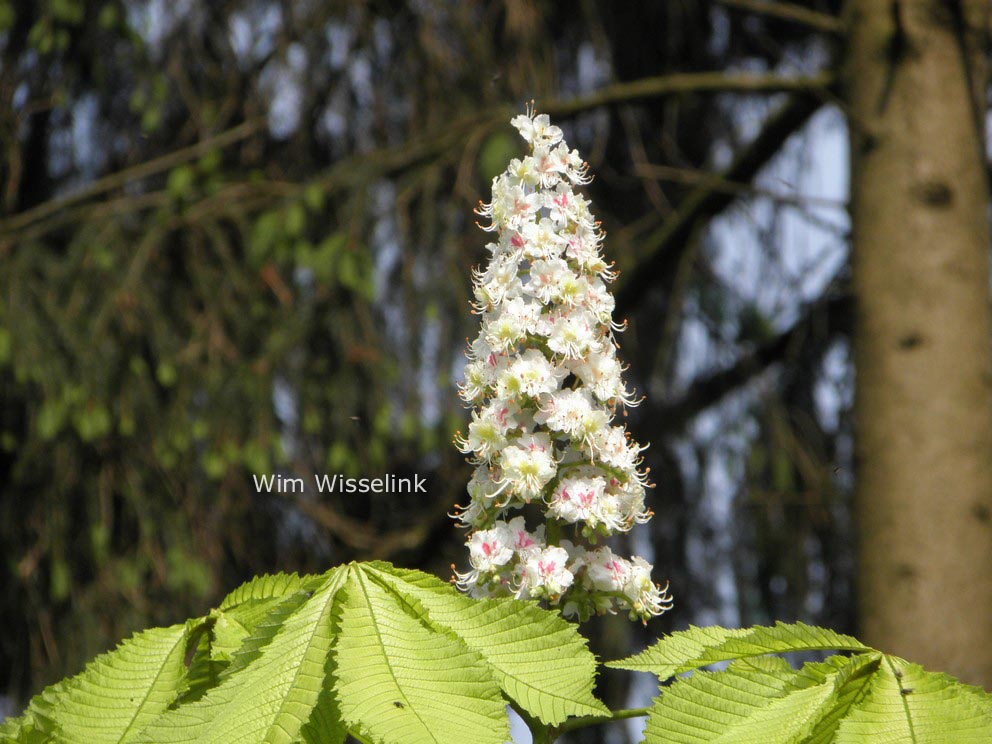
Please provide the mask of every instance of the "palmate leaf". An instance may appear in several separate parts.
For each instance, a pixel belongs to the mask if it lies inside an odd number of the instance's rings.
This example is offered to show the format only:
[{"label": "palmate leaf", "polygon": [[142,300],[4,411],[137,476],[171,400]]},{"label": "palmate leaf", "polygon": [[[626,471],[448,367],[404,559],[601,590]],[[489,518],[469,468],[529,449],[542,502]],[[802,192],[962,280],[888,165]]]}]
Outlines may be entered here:
[{"label": "palmate leaf", "polygon": [[[739,744],[853,744],[857,742],[992,742],[992,695],[868,648],[850,637],[800,624],[780,625],[735,631],[694,628],[662,640],[639,655],[610,665],[653,672],[664,678],[737,657],[726,670],[714,672],[697,671],[663,688],[650,710],[643,741],[653,744],[661,742]],[[783,659],[767,654],[828,649],[852,652],[853,656],[835,656],[793,670]]]},{"label": "palmate leaf", "polygon": [[736,661],[724,672],[701,673],[679,680],[664,690],[652,708],[645,732],[645,741],[707,742],[716,740],[724,732],[746,719],[748,715],[786,694],[796,673],[784,660],[777,658],[760,658]]},{"label": "palmate leaf", "polygon": [[22,717],[6,723],[0,730],[0,742],[36,742],[53,741],[87,744],[124,741],[165,710],[176,697],[186,670],[184,662],[188,632],[187,624],[143,631],[122,643],[114,651],[97,657],[78,675],[48,688],[33,699]]},{"label": "palmate leaf", "polygon": [[431,576],[378,563],[345,565],[318,577],[265,576],[241,586],[205,617],[182,626],[145,632],[90,665],[82,674],[35,697],[24,716],[2,725],[3,742],[258,742],[342,744],[349,730],[364,741],[404,744],[424,742],[502,742],[508,738],[507,698],[538,719],[556,723],[571,715],[602,715],[608,711],[591,695],[596,661],[572,625],[530,603],[502,600],[473,601]]},{"label": "palmate leaf", "polygon": [[919,666],[887,655],[872,679],[869,693],[839,725],[835,740],[838,744],[904,742],[910,743],[939,741],[960,743],[992,741],[992,697],[983,691],[963,684],[944,674],[928,672]]},{"label": "palmate leaf", "polygon": [[610,713],[592,694],[597,663],[575,625],[528,602],[505,599],[480,602],[451,591],[450,586],[422,572],[397,569],[385,564],[362,565],[363,571],[410,602],[432,627],[453,633],[470,648],[478,652],[491,667],[501,688],[527,712],[547,724],[556,725],[570,716],[602,715]]},{"label": "palmate leaf", "polygon": [[332,614],[338,591],[348,577],[348,568],[339,568],[328,573],[317,590],[278,626],[271,638],[236,675],[230,675],[200,699],[167,712],[149,725],[137,741],[152,743],[225,744],[267,742],[288,744],[297,739],[303,726],[309,719],[325,684],[324,667],[332,642]]},{"label": "palmate leaf", "polygon": [[[505,702],[513,701],[529,721],[540,721],[559,732],[610,718],[592,693],[596,662],[573,626],[530,603],[507,600],[471,600],[429,575],[375,563],[343,566],[316,577],[275,576],[258,578],[238,589],[206,616],[183,625],[140,633],[91,663],[80,675],[43,690],[20,717],[0,725],[1,744],[132,742],[342,744],[349,735],[377,744],[497,743],[509,738]],[[651,709],[644,736],[648,742],[714,742],[747,744],[915,741],[992,741],[992,695],[867,648],[850,637],[800,624],[735,630],[693,628],[666,638],[644,652],[611,666],[651,671],[665,678],[725,660],[733,661],[723,672],[696,672],[665,687]],[[794,669],[775,653],[835,649],[851,653]]]},{"label": "palmate leaf", "polygon": [[339,674],[336,689],[345,721],[367,732],[374,740],[384,742],[444,742],[469,741],[481,744],[503,744],[510,736],[503,702],[493,675],[481,656],[455,637],[436,632],[405,610],[396,595],[387,591],[361,569],[354,570],[346,588],[346,597],[341,616],[341,634],[334,652]]},{"label": "palmate leaf", "polygon": [[717,662],[775,653],[830,650],[839,651],[864,652],[872,650],[853,638],[829,630],[800,623],[778,623],[773,627],[758,626],[748,629],[732,630],[721,628],[702,628],[691,626],[687,631],[679,631],[663,638],[644,651],[626,659],[607,663],[609,667],[637,671],[647,671],[657,674],[661,680]]},{"label": "palmate leaf", "polygon": [[0,727],[0,744],[39,744],[52,741],[57,725],[53,717],[53,706],[65,692],[68,686],[69,680],[63,680],[46,688],[31,699],[25,711],[20,717],[6,719]]},{"label": "palmate leaf", "polygon": [[783,659],[762,657],[734,661],[726,670],[717,672],[698,672],[664,689],[652,708],[645,732],[645,742],[720,743],[759,744],[822,741],[832,741],[839,719],[850,711],[854,691],[864,688],[864,681],[878,669],[881,655],[877,653],[835,658],[829,664],[813,664],[795,672]]}]

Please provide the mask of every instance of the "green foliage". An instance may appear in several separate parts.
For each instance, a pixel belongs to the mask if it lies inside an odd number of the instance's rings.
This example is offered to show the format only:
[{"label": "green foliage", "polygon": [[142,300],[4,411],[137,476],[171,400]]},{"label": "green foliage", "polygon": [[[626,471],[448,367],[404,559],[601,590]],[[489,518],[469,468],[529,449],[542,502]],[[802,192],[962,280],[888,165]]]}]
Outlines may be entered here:
[{"label": "green foliage", "polygon": [[276,575],[259,577],[231,593],[208,616],[169,628],[145,631],[90,664],[81,674],[35,697],[23,716],[0,728],[0,742],[64,741],[69,742],[342,742],[348,731],[364,740],[379,742],[463,741],[502,742],[509,736],[505,707],[508,699],[535,718],[551,725],[573,715],[609,713],[591,694],[597,664],[573,625],[531,603],[509,600],[471,600],[423,572],[399,570],[386,563],[340,566],[321,576]]},{"label": "green foliage", "polygon": [[[698,671],[663,688],[649,712],[644,742],[796,743],[811,744],[862,742],[989,741],[992,736],[992,697],[982,691],[869,648],[850,637],[805,624],[780,624],[737,631],[718,628],[693,628],[667,636],[642,653],[607,666],[656,673],[662,680],[721,661],[733,661],[724,671]],[[767,654],[827,650],[852,652],[851,656],[832,656],[822,662],[808,663],[796,671],[782,659]]]},{"label": "green foliage", "polygon": [[[514,705],[540,741],[552,741],[562,732],[642,714],[641,710],[610,712],[592,694],[597,664],[574,625],[528,601],[470,599],[430,575],[378,562],[339,566],[320,576],[275,575],[258,577],[235,590],[207,615],[184,624],[141,632],[93,662],[79,675],[46,689],[32,700],[23,715],[0,726],[0,744],[205,743],[343,744],[348,737],[378,744],[473,742],[498,744],[510,739],[506,705]],[[663,638],[646,651],[608,666],[656,673],[663,681],[672,679],[649,710],[644,742],[845,744],[853,742],[983,742],[992,738],[992,697],[983,691],[864,646],[853,638],[805,624],[781,624],[747,629],[693,628]],[[775,653],[825,651],[846,652],[796,669]],[[701,668],[729,661],[719,672]]]},{"label": "green foliage", "polygon": [[634,671],[650,671],[664,679],[717,662],[781,652],[837,650],[860,652],[871,650],[853,638],[825,629],[799,623],[791,624],[779,623],[772,628],[758,626],[750,629],[726,629],[718,627],[702,628],[691,626],[689,630],[677,632],[660,640],[646,650],[630,658],[608,664],[612,667]]}]

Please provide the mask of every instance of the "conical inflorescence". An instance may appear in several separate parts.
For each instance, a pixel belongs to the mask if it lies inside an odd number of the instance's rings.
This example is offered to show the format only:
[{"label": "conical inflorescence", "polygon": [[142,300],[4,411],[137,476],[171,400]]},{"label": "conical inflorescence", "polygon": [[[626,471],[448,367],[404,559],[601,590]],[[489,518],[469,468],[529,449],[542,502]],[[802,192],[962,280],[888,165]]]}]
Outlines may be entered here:
[{"label": "conical inflorescence", "polygon": [[622,329],[612,319],[614,300],[606,285],[616,277],[600,252],[603,237],[586,199],[572,188],[589,182],[587,163],[563,141],[561,129],[530,110],[511,121],[531,147],[529,153],[493,180],[492,200],[477,210],[497,240],[488,244],[490,262],[474,276],[475,310],[482,315],[481,333],[471,346],[460,395],[474,409],[467,435],[455,441],[476,467],[467,489],[472,500],[456,517],[472,531],[468,540],[470,571],[456,574],[456,584],[476,596],[511,596],[544,600],[579,620],[620,609],[644,621],[672,607],[666,590],[651,581],[651,565],[641,557],[622,558],[597,542],[651,518],[644,505],[646,474],[640,467],[642,448],[614,420],[618,407],[637,404],[623,382],[614,333]]}]

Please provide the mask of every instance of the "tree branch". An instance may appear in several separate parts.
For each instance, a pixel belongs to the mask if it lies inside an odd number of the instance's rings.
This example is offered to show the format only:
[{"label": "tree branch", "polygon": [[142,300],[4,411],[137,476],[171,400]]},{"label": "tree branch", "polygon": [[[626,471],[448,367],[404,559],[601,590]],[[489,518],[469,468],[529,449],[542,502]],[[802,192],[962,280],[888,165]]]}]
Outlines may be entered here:
[{"label": "tree branch", "polygon": [[729,7],[733,7],[774,18],[807,26],[816,30],[828,33],[841,33],[843,29],[842,21],[831,15],[808,9],[790,2],[782,2],[778,0],[717,0],[722,4]]},{"label": "tree branch", "polygon": [[670,434],[679,431],[698,414],[720,401],[726,395],[738,389],[775,364],[783,361],[803,344],[805,340],[816,332],[830,334],[849,330],[853,319],[853,303],[850,294],[839,294],[812,304],[804,315],[785,331],[743,355],[731,367],[700,377],[693,382],[686,393],[674,402],[658,405],[645,404],[648,408],[646,420],[654,422],[657,434]]},{"label": "tree branch", "polygon": [[248,121],[212,137],[164,155],[97,179],[69,194],[52,199],[0,222],[0,234],[11,233],[58,212],[64,208],[121,187],[132,181],[141,180],[202,156],[215,149],[226,147],[252,135],[264,125],[264,120],[257,119]]},{"label": "tree branch", "polygon": [[825,72],[809,76],[784,76],[780,74],[730,73],[717,71],[711,72],[677,73],[609,85],[589,95],[563,101],[551,101],[542,110],[552,115],[567,115],[604,105],[620,102],[628,102],[674,94],[739,92],[744,93],[771,93],[805,91],[829,88],[835,81],[834,74]]},{"label": "tree branch", "polygon": [[[825,73],[803,77],[788,77],[776,74],[702,72],[672,74],[609,85],[589,95],[567,100],[549,101],[543,110],[556,115],[569,115],[606,105],[679,94],[716,92],[769,93],[824,89],[834,82],[833,74]],[[97,179],[76,191],[56,198],[0,221],[0,238],[10,239],[23,228],[44,223],[37,232],[43,233],[51,229],[45,220],[63,213],[68,208],[112,191],[129,183],[153,176],[201,156],[212,150],[229,146],[264,129],[264,120],[259,117],[203,141]],[[501,125],[519,110],[515,107],[503,106],[447,124],[442,130],[426,132],[412,137],[401,145],[348,158],[334,165],[318,182],[329,184],[335,182],[361,180],[363,175],[379,176],[411,167],[457,144],[460,140]]]},{"label": "tree branch", "polygon": [[784,192],[766,188],[750,183],[729,180],[717,174],[703,170],[658,164],[646,163],[635,167],[635,172],[639,175],[658,180],[694,185],[704,184],[715,190],[737,196],[753,196],[764,197],[781,204],[798,207],[817,206],[843,210],[848,209],[848,202],[844,200]]},{"label": "tree branch", "polygon": [[762,130],[748,148],[736,157],[733,163],[711,182],[699,186],[684,199],[673,214],[654,232],[641,241],[640,254],[627,262],[632,265],[618,281],[615,292],[617,312],[621,317],[636,305],[641,296],[657,282],[659,277],[669,276],[675,269],[681,253],[680,247],[686,244],[697,221],[714,217],[735,200],[736,196],[719,187],[722,182],[750,182],[760,169],[772,159],[787,138],[803,127],[822,104],[822,98],[811,92],[803,92],[794,96],[769,118]]}]

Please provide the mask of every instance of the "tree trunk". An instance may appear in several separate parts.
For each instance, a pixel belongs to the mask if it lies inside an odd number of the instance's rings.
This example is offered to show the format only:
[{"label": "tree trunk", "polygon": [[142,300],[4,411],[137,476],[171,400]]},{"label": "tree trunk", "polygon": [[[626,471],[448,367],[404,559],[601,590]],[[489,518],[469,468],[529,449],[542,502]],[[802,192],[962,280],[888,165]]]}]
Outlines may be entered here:
[{"label": "tree trunk", "polygon": [[984,153],[985,79],[978,61],[985,51],[988,0],[853,0],[848,7],[849,52],[845,74],[852,156],[853,273],[857,307],[855,332],[857,492],[860,631],[865,641],[884,650],[992,689],[992,399],[990,354],[988,185]]}]

